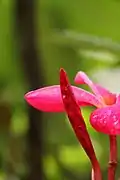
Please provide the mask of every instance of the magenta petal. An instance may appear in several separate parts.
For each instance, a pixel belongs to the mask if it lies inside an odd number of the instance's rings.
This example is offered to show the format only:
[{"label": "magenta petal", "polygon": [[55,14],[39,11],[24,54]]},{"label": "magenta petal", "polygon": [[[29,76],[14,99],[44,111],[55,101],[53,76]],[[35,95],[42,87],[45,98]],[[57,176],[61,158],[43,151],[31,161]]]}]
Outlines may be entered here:
[{"label": "magenta petal", "polygon": [[101,102],[105,101],[103,102],[107,105],[111,105],[115,103],[116,101],[116,94],[111,93],[110,91],[97,84],[93,83],[89,78],[84,72],[81,71],[77,73],[74,81],[78,84],[85,84],[89,86],[97,97],[98,97]]},{"label": "magenta petal", "polygon": [[60,87],[59,85],[54,85],[56,86],[50,86],[42,88],[32,91],[31,91],[26,94],[25,93],[25,98],[28,103],[35,108],[42,111],[49,112],[59,112],[64,111],[64,108],[61,96]]},{"label": "magenta petal", "polygon": [[112,93],[108,90],[105,88],[104,88],[98,84],[95,84],[95,85],[99,92],[102,96],[103,97],[105,102],[107,105],[111,105],[115,103],[116,101],[116,94]]},{"label": "magenta petal", "polygon": [[90,122],[94,129],[100,132],[111,135],[116,135],[120,134],[120,107],[116,105],[110,105],[112,106],[107,106],[103,108],[98,109],[93,112],[90,117]]},{"label": "magenta petal", "polygon": [[120,106],[120,94],[119,94],[117,95],[116,96],[116,104]]},{"label": "magenta petal", "polygon": [[84,72],[80,71],[76,74],[75,80],[74,78],[75,83],[80,84],[85,84],[89,86],[94,94],[96,95],[96,97],[99,101],[102,106],[104,106],[104,101],[102,96],[96,86],[92,81],[90,78],[89,80],[89,78]]},{"label": "magenta petal", "polygon": [[[61,96],[60,86],[58,85],[53,85],[55,86],[51,86],[43,88],[42,88],[29,92],[26,95],[25,93],[25,98],[28,103],[35,108],[42,111],[51,112],[60,112],[64,111],[64,107]],[[79,105],[82,106],[89,105],[93,105],[99,107],[99,101],[97,100],[95,96],[88,92],[82,89],[78,88],[74,86],[72,86],[73,91],[76,99],[77,100]]]}]

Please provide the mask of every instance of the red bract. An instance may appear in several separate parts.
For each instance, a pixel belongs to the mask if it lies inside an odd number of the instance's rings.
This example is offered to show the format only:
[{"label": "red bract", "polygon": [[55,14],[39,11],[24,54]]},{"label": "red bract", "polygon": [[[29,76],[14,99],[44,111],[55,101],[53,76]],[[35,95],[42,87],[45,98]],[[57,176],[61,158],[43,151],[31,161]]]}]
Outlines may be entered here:
[{"label": "red bract", "polygon": [[72,87],[70,85],[66,74],[64,70],[62,69],[61,68],[60,75],[60,85],[62,98],[66,113],[67,113],[69,119],[75,133],[80,143],[84,149],[90,160],[92,164],[93,168],[93,175],[92,179],[97,180],[101,180],[101,173],[98,161],[97,160],[89,135],[87,130],[86,127],[84,120],[82,116],[81,111],[72,91]]},{"label": "red bract", "polygon": [[86,127],[84,120],[82,116],[81,111],[75,99],[74,95],[72,91],[72,88],[69,83],[65,72],[63,69],[61,69],[60,74],[60,83],[61,93],[65,110],[67,114],[71,124],[74,130],[76,135],[86,152],[90,158],[91,160],[92,158],[94,163],[94,161],[95,155],[93,147],[88,133]]},{"label": "red bract", "polygon": [[[107,134],[111,135],[115,135],[120,134],[120,115],[119,117],[120,96],[110,92],[104,88],[97,84],[94,84],[88,77],[84,72],[78,72],[75,78],[75,83],[80,84],[86,84],[90,87],[93,92],[94,93],[91,93],[80,88],[73,86],[72,87],[73,92],[77,102],[79,106],[94,106],[98,109],[94,111],[93,111],[90,117],[90,122],[93,127],[98,131]],[[52,86],[41,88],[37,90],[32,91],[26,94],[25,97],[28,103],[39,110],[45,111],[48,112],[60,112],[65,111],[65,110],[61,96],[60,87],[59,85],[55,85],[53,86]]]}]

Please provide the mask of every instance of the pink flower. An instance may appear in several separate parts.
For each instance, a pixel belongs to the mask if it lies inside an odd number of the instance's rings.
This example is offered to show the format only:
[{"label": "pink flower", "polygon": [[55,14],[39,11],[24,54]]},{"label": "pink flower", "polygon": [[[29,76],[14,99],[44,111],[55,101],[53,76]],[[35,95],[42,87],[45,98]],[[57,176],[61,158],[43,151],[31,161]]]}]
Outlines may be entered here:
[{"label": "pink flower", "polygon": [[[88,77],[85,73],[80,71],[81,72],[78,72],[75,78],[75,83],[80,84],[84,84],[88,85],[91,89],[93,93],[91,93],[75,86],[71,86],[73,92],[76,100],[79,106],[95,106],[97,109],[91,113],[90,120],[90,122],[94,129],[100,132],[111,135],[115,135],[120,134],[120,113],[119,109],[120,105],[120,96],[110,92],[104,88],[97,84],[94,84]],[[39,110],[49,112],[61,112],[65,111],[65,110],[61,94],[60,87],[59,85],[53,85],[55,86],[51,86],[38,89],[30,92],[25,95],[25,98],[28,103]]]},{"label": "pink flower", "polygon": [[[43,88],[40,90],[33,91],[25,95],[26,100],[35,107],[39,109],[50,111],[55,109],[55,111],[66,111],[69,121],[75,133],[75,134],[86,153],[90,160],[92,165],[92,179],[97,180],[101,180],[102,178],[99,162],[98,162],[93,146],[88,132],[86,126],[85,122],[82,115],[81,111],[74,95],[73,90],[73,88],[77,94],[79,91],[79,89],[75,87],[72,88],[67,77],[67,76],[66,72],[62,69],[60,71],[60,86],[56,86],[45,88]],[[87,103],[83,101],[82,104],[84,105]],[[55,101],[52,101],[53,96],[55,99]],[[47,98],[48,99],[48,103],[47,105]],[[41,92],[42,94],[44,96],[41,96]],[[45,97],[45,99],[41,99],[44,97]],[[41,107],[41,103],[42,101],[42,105]],[[54,95],[55,93],[55,97]],[[38,98],[39,96],[39,100]]]}]

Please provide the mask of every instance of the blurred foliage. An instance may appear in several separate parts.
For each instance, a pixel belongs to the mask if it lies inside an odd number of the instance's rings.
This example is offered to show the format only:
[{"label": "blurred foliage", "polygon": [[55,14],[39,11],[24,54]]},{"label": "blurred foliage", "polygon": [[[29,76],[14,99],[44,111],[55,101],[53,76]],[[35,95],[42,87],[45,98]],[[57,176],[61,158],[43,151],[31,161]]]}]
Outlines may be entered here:
[{"label": "blurred foliage", "polygon": [[[37,29],[36,28],[38,54],[42,53],[43,66],[44,72],[43,76],[47,79],[45,85],[56,84],[60,83],[58,75],[60,67],[64,67],[68,73],[72,83],[75,75],[78,70],[83,70],[89,74],[95,80],[103,83],[107,87],[109,83],[113,83],[111,80],[113,76],[115,77],[114,86],[115,91],[119,91],[117,84],[119,79],[120,71],[120,32],[120,10],[120,2],[113,0],[103,0],[99,1],[93,0],[73,0],[64,0],[37,0],[36,7],[35,21]],[[15,0],[0,0],[0,58],[1,62],[0,67],[0,88],[1,92],[0,105],[0,112],[1,116],[0,127],[0,180],[8,179],[17,180],[22,179],[25,175],[27,171],[26,161],[25,163],[26,133],[29,125],[25,105],[24,98],[23,98],[27,84],[26,78],[23,74],[18,51],[16,35],[14,31],[15,25]],[[43,162],[46,179],[51,180],[57,180],[62,179],[67,180],[88,179],[90,176],[90,164],[87,157],[78,143],[64,114],[46,114],[44,116],[44,122],[43,126],[44,132],[44,136],[43,140],[44,144]],[[86,107],[83,111],[90,134],[103,170],[106,175],[109,145],[107,136],[95,132],[91,127],[89,123],[89,115],[92,109]],[[102,72],[107,72],[109,69],[109,75],[102,76]],[[2,109],[5,104],[6,110]]]}]

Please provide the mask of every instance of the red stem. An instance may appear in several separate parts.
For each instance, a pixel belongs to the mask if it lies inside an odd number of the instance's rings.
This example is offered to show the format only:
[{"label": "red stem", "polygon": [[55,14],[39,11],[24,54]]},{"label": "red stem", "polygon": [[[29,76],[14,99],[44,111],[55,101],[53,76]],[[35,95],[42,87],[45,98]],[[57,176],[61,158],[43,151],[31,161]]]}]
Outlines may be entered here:
[{"label": "red stem", "polygon": [[108,180],[115,180],[115,175],[117,164],[117,139],[115,135],[111,135],[109,136],[110,144],[110,155],[109,159],[108,174]]},{"label": "red stem", "polygon": [[102,180],[102,176],[100,166],[97,160],[97,158],[93,161],[92,165],[93,169],[92,170],[92,175],[91,179],[94,180]]}]

